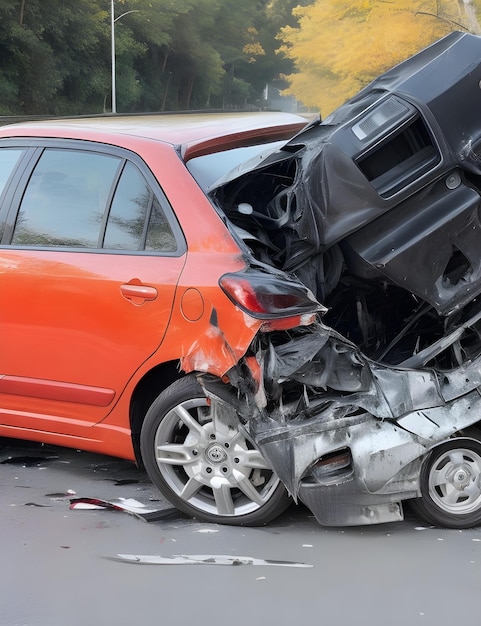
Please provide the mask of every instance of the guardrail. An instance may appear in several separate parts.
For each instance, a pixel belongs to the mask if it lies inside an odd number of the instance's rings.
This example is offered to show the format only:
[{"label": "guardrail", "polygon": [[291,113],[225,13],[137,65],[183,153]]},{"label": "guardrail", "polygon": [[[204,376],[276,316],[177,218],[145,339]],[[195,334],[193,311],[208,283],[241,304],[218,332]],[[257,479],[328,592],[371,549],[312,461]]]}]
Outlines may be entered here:
[{"label": "guardrail", "polygon": [[0,126],[15,123],[29,121],[42,120],[47,119],[52,116],[29,116],[25,115],[23,116],[0,116]]}]

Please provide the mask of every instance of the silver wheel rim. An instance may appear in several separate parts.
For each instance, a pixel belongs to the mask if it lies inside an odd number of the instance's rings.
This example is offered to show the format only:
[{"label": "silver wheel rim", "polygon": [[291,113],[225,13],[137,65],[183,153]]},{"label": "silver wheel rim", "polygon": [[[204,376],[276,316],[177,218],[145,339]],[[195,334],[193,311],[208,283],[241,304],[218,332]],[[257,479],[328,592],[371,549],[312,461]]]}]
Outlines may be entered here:
[{"label": "silver wheel rim", "polygon": [[177,497],[204,513],[219,516],[240,516],[255,512],[269,501],[280,481],[270,469],[258,451],[251,448],[239,430],[217,419],[213,420],[213,412],[206,398],[198,398],[182,402],[167,413],[159,425],[154,442],[154,453],[159,470],[164,480]]},{"label": "silver wheel rim", "polygon": [[431,468],[429,476],[429,494],[433,502],[442,510],[450,514],[467,514],[477,510],[481,507],[481,455],[467,448],[457,448],[445,452],[437,459]]}]

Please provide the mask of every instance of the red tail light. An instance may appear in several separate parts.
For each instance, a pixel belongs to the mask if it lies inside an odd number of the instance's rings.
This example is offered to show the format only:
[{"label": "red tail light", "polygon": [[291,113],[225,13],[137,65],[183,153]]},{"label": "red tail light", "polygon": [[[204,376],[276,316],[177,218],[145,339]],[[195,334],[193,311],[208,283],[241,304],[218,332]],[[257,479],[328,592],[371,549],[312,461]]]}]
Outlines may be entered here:
[{"label": "red tail light", "polygon": [[314,315],[319,312],[327,310],[315,298],[311,291],[301,283],[287,277],[279,277],[257,271],[248,271],[235,274],[224,274],[220,280],[220,286],[232,302],[250,315],[258,319],[273,319],[286,318],[308,314]]}]

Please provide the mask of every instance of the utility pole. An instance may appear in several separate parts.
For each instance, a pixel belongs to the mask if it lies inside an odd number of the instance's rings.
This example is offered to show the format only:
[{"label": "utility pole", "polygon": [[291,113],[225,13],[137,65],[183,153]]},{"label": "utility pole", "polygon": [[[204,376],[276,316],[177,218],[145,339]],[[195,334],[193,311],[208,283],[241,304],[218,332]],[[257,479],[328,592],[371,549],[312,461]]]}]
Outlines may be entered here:
[{"label": "utility pole", "polygon": [[115,11],[114,0],[111,0],[111,70],[111,87],[112,91],[111,98],[112,96],[111,107],[112,113],[117,113],[116,104],[116,57],[115,34],[115,23],[123,17],[131,13],[140,12],[137,10],[131,10],[123,13],[115,18]]}]

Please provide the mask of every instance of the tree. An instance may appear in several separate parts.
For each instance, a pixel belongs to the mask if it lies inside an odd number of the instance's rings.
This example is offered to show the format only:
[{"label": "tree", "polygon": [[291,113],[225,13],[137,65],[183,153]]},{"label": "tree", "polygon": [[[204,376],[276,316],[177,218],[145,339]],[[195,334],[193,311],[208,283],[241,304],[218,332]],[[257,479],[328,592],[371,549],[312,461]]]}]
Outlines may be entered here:
[{"label": "tree", "polygon": [[475,7],[470,1],[443,0],[317,0],[311,5],[293,10],[299,21],[298,27],[288,26],[281,30],[281,52],[294,61],[297,71],[288,77],[289,85],[287,92],[294,95],[306,105],[319,107],[323,116],[329,113],[377,76],[441,37],[454,30],[473,30],[479,28],[475,16]]},{"label": "tree", "polygon": [[263,2],[258,0],[220,0],[213,31],[211,33],[213,44],[221,57],[225,74],[222,83],[222,88],[217,97],[212,99],[212,104],[220,108],[235,108],[242,107],[249,103],[254,103],[259,97],[265,85],[265,80],[258,81],[256,71],[259,60],[265,56],[265,51],[259,39],[259,27],[265,17]]},{"label": "tree", "polygon": [[109,65],[110,49],[106,28],[108,12],[102,11],[100,0],[64,0],[60,3],[55,0],[4,0],[0,7],[0,94],[2,95],[0,109],[1,113],[56,114],[97,111],[101,110],[105,95],[110,91]]},{"label": "tree", "polygon": [[177,15],[174,20],[174,26],[165,69],[168,82],[165,86],[164,99],[162,109],[180,109],[203,108],[209,106],[211,96],[220,90],[221,82],[224,72],[220,55],[213,42],[213,33],[215,29],[215,19],[219,9],[219,0],[192,0],[188,10]]}]

